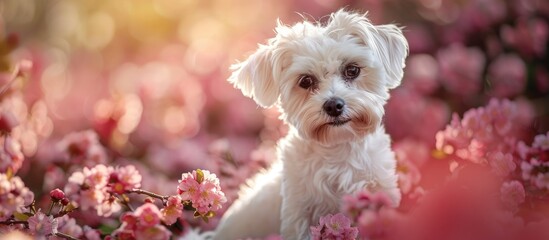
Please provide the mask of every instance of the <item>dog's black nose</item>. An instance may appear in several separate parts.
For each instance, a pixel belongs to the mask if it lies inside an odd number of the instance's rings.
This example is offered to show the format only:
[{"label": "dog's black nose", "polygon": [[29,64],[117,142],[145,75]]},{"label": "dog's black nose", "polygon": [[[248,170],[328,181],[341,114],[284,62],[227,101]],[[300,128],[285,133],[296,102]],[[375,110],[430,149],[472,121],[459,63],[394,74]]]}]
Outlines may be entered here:
[{"label": "dog's black nose", "polygon": [[344,100],[338,97],[333,97],[328,100],[323,104],[323,108],[325,112],[329,115],[333,117],[337,117],[341,115],[343,112],[345,104]]}]

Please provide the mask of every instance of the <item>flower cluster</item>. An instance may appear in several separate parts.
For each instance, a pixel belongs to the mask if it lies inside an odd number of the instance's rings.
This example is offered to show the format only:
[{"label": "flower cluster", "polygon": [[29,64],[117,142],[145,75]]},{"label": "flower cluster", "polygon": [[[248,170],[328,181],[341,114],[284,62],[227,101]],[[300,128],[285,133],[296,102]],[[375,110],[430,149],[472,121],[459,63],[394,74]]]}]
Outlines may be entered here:
[{"label": "flower cluster", "polygon": [[356,227],[351,227],[351,220],[341,213],[333,215],[329,214],[320,218],[319,225],[311,228],[311,233],[312,239],[316,240],[329,239],[354,240],[358,236],[358,231]]},{"label": "flower cluster", "polygon": [[395,234],[394,229],[394,225],[398,223],[399,214],[395,209],[391,207],[391,201],[388,195],[383,192],[370,193],[369,191],[364,190],[352,195],[347,195],[343,197],[342,212],[350,216],[357,226],[359,234],[362,239],[374,239],[391,236]]},{"label": "flower cluster", "polygon": [[520,167],[522,174],[523,180],[530,183],[536,187],[542,189],[549,190],[549,132],[545,134],[537,135],[534,140],[531,147],[526,146],[523,142],[518,142],[519,146],[517,147],[521,161]]},{"label": "flower cluster", "polygon": [[65,187],[65,191],[69,199],[73,201],[74,205],[82,210],[95,209],[99,216],[110,216],[112,213],[120,211],[121,207],[116,194],[122,194],[135,188],[139,188],[141,184],[141,176],[134,166],[130,165],[123,167],[118,167],[114,168],[103,165],[97,165],[91,169],[86,167],[80,172],[75,172],[69,177],[67,185]]},{"label": "flower cluster", "polygon": [[92,167],[98,164],[104,164],[107,159],[106,153],[104,147],[99,143],[99,139],[97,133],[91,130],[85,131],[68,133],[58,144],[60,151],[64,153],[64,160],[71,163],[76,164],[82,165],[88,167]]},{"label": "flower cluster", "polygon": [[179,181],[178,189],[178,193],[183,201],[190,201],[193,208],[196,209],[195,216],[207,216],[211,215],[222,207],[222,204],[227,201],[225,195],[221,190],[217,176],[206,170],[202,170],[198,169],[193,171],[192,173],[184,173]]},{"label": "flower cluster", "polygon": [[496,173],[505,176],[516,168],[512,154],[523,130],[523,126],[527,126],[531,120],[530,113],[517,104],[508,100],[502,100],[492,99],[487,106],[469,110],[464,115],[462,120],[455,113],[452,120],[444,130],[436,133],[436,149],[449,156],[458,164],[466,161],[483,164],[490,165]]},{"label": "flower cluster", "polygon": [[15,212],[22,213],[25,208],[29,206],[32,202],[34,198],[34,194],[27,188],[21,179],[17,176],[9,176],[3,173],[0,173],[0,221],[4,221],[9,219]]},{"label": "flower cluster", "polygon": [[151,203],[145,203],[133,212],[123,214],[120,219],[122,223],[121,226],[112,233],[113,239],[140,239],[144,240],[155,239],[161,240],[164,239],[169,239],[171,235],[170,231],[160,224],[162,215],[157,206]]}]

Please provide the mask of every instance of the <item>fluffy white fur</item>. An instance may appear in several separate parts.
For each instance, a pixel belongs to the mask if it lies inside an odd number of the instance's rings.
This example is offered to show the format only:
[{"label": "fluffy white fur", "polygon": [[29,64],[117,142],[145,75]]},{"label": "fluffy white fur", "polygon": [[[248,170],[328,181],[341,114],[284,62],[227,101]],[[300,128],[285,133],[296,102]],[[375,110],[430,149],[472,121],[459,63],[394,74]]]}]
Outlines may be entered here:
[{"label": "fluffy white fur", "polygon": [[[276,37],[269,40],[267,45],[260,45],[257,51],[245,61],[234,66],[234,71],[229,80],[247,96],[251,97],[262,107],[278,106],[282,113],[282,118],[291,127],[288,135],[278,143],[278,161],[269,169],[260,173],[243,188],[239,198],[226,213],[216,231],[215,239],[237,239],[247,237],[261,237],[280,233],[286,240],[310,238],[309,231],[311,225],[316,225],[321,216],[339,211],[341,196],[365,189],[376,191],[386,191],[397,206],[401,198],[395,171],[396,160],[390,146],[391,142],[381,123],[384,112],[384,105],[389,97],[389,90],[399,85],[403,74],[404,60],[408,52],[407,43],[400,29],[394,25],[373,25],[364,15],[341,10],[332,14],[325,25],[305,21],[292,26],[278,25]],[[340,116],[331,116],[322,108],[326,101],[336,96],[344,101],[345,105]],[[345,78],[343,72],[350,65],[360,68],[360,74],[352,79]],[[314,85],[309,88],[300,87],[300,79],[310,75],[314,80]]]}]

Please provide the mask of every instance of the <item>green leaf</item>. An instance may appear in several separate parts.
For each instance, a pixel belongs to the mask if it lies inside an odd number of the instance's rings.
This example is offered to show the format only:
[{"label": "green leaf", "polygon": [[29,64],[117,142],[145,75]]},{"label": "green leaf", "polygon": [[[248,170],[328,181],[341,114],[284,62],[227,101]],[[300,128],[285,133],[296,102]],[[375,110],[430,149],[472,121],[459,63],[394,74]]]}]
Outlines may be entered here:
[{"label": "green leaf", "polygon": [[109,225],[101,224],[98,229],[101,233],[105,235],[109,235],[117,229],[117,226],[113,225]]},{"label": "green leaf", "polygon": [[204,174],[202,170],[201,169],[197,169],[196,172],[197,177],[196,181],[200,184],[203,182],[204,178]]}]

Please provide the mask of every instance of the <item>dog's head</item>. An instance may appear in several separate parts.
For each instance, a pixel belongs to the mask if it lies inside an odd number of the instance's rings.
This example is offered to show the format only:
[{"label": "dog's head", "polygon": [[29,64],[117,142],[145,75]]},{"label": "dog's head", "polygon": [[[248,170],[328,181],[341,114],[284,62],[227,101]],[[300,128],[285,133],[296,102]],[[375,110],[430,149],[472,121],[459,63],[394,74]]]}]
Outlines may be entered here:
[{"label": "dog's head", "polygon": [[296,128],[301,136],[325,144],[335,144],[363,137],[380,126],[384,111],[383,106],[389,97],[388,90],[399,86],[403,73],[404,61],[408,51],[408,46],[400,28],[394,25],[374,25],[363,15],[342,10],[332,14],[326,25],[304,21],[291,26],[285,26],[279,23],[276,29],[277,35],[265,45],[261,45],[248,59],[231,67],[234,71],[229,79],[238,88],[242,90],[243,94],[252,98],[263,107],[278,105],[283,113],[283,118],[287,123]]}]

